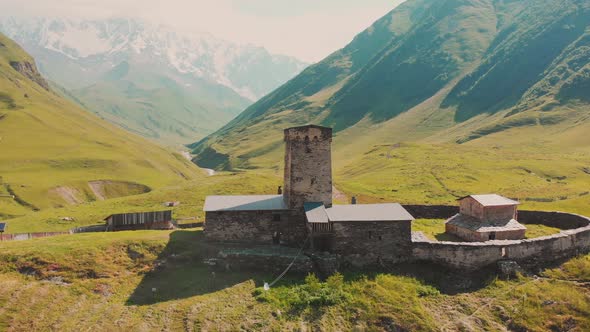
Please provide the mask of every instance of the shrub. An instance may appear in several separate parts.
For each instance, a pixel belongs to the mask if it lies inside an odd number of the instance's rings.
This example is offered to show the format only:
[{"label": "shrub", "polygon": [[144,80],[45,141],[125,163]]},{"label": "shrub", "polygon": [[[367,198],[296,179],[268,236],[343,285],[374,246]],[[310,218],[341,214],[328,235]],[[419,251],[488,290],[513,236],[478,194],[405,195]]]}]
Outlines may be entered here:
[{"label": "shrub", "polygon": [[305,279],[304,284],[292,286],[284,286],[272,289],[266,292],[259,288],[253,292],[253,296],[260,302],[266,302],[273,303],[281,307],[295,312],[303,310],[307,308],[318,308],[340,304],[347,302],[353,297],[345,290],[345,285],[343,276],[338,273],[326,279],[326,282],[322,282],[313,274],[309,274]]},{"label": "shrub", "polygon": [[440,291],[434,287],[433,287],[429,285],[421,285],[417,287],[417,293],[419,297],[424,297],[435,296],[440,295]]}]

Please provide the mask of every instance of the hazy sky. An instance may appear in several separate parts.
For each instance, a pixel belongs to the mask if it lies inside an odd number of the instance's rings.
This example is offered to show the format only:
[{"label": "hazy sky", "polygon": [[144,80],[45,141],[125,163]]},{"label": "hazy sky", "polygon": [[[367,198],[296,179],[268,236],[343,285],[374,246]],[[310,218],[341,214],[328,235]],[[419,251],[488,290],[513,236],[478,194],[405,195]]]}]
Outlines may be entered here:
[{"label": "hazy sky", "polygon": [[141,18],[157,23],[161,23],[185,30],[209,32],[218,37],[242,43],[251,43],[265,47],[272,52],[296,56],[307,61],[317,61],[345,45],[358,33],[399,4],[404,0],[0,0],[0,13],[17,16],[59,16],[80,18],[127,17]]}]

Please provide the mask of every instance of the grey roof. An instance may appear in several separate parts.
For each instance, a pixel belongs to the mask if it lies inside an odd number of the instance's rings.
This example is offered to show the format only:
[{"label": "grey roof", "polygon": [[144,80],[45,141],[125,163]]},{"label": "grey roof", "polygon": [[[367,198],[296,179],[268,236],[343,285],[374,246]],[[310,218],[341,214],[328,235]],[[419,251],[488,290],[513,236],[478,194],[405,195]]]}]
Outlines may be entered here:
[{"label": "grey roof", "polygon": [[521,204],[519,202],[504,197],[496,194],[486,194],[484,195],[470,195],[462,198],[458,200],[461,200],[470,197],[474,199],[482,205],[485,206],[508,206]]},{"label": "grey roof", "polygon": [[526,230],[526,227],[518,222],[516,219],[512,219],[507,222],[500,223],[484,222],[480,221],[473,217],[462,214],[458,214],[453,217],[449,219],[446,223],[462,228],[468,229],[472,231],[485,233],[490,232],[495,232],[517,230]]},{"label": "grey roof", "polygon": [[334,205],[333,207],[326,209],[330,222],[361,221],[410,221],[415,219],[399,204],[395,203],[387,203],[385,204],[366,204],[344,205]]},{"label": "grey roof", "polygon": [[310,223],[329,223],[328,215],[325,208],[324,204],[320,202],[313,202],[311,203],[304,203],[304,208],[306,215],[307,221]]},{"label": "grey roof", "polygon": [[247,211],[270,210],[288,210],[284,202],[282,195],[247,195],[245,196],[208,196],[205,201],[204,208],[204,212],[221,211]]}]

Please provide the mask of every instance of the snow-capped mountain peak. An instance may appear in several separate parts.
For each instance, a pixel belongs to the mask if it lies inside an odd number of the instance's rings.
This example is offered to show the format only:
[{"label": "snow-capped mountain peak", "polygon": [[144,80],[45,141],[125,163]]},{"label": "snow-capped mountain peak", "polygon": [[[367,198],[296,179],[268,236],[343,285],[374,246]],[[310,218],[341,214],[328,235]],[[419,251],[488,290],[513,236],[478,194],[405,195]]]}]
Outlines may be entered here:
[{"label": "snow-capped mountain peak", "polygon": [[294,58],[272,55],[263,48],[249,45],[241,45],[218,39],[207,33],[180,34],[168,27],[148,23],[132,19],[118,18],[103,20],[78,20],[58,18],[10,18],[0,18],[0,31],[19,42],[34,55],[36,49],[42,49],[60,54],[73,61],[91,63],[99,61],[116,63],[129,58],[139,57],[146,62],[152,62],[165,65],[183,74],[188,74],[230,88],[242,96],[251,100],[258,99],[301,71],[307,65]]}]

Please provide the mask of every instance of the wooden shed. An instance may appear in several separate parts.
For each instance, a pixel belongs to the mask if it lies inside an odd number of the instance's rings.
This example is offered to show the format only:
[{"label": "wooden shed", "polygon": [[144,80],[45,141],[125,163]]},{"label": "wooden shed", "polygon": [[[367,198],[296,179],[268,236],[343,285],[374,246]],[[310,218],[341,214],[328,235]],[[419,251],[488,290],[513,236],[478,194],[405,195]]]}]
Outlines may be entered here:
[{"label": "wooden shed", "polygon": [[105,219],[107,231],[139,230],[166,230],[175,228],[175,224],[172,218],[172,210],[167,210],[165,211],[143,212],[114,214],[109,216]]}]

